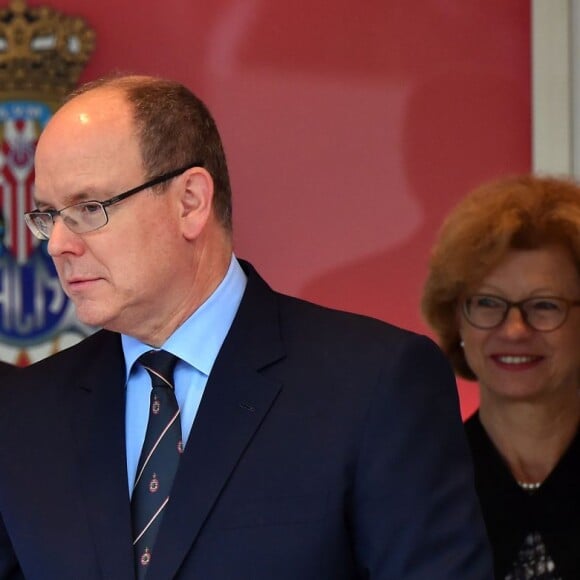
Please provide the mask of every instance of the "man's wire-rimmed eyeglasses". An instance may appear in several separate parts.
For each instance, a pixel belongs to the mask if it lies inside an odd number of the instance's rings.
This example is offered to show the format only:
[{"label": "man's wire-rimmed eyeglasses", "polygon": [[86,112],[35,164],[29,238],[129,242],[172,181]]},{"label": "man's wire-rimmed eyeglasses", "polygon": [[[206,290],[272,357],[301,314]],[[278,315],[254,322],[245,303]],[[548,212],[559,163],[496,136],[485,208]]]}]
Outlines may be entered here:
[{"label": "man's wire-rimmed eyeglasses", "polygon": [[63,223],[74,233],[83,234],[99,229],[108,223],[109,217],[106,208],[111,206],[135,194],[167,181],[176,177],[193,167],[200,167],[204,164],[196,162],[153,178],[144,183],[125,192],[103,201],[91,200],[85,201],[68,206],[59,210],[52,209],[43,211],[35,210],[25,213],[24,218],[27,225],[34,236],[42,241],[50,239],[56,219],[59,215],[63,219]]},{"label": "man's wire-rimmed eyeglasses", "polygon": [[477,294],[469,297],[463,301],[463,314],[467,321],[474,327],[485,330],[496,328],[503,324],[511,308],[517,308],[524,322],[532,329],[545,332],[553,331],[563,325],[567,318],[570,308],[580,305],[580,301],[551,296],[541,297],[533,297],[517,302],[512,302],[498,296]]}]

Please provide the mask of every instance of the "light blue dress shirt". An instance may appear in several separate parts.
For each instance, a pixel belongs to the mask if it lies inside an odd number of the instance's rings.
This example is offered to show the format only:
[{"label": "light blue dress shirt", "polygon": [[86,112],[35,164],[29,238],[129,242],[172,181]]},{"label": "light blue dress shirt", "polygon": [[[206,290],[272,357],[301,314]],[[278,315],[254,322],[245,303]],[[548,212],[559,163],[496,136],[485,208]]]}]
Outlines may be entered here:
[{"label": "light blue dress shirt", "polygon": [[[181,412],[182,440],[186,445],[210,372],[235,316],[244,292],[247,279],[237,259],[233,256],[227,273],[221,283],[205,302],[168,338],[161,348],[179,357],[174,373],[175,393]],[[139,458],[145,435],[149,413],[151,383],[147,372],[139,365],[132,366],[140,355],[152,348],[130,336],[122,335],[122,344],[127,372],[126,395],[126,454],[129,492],[132,493]]]}]

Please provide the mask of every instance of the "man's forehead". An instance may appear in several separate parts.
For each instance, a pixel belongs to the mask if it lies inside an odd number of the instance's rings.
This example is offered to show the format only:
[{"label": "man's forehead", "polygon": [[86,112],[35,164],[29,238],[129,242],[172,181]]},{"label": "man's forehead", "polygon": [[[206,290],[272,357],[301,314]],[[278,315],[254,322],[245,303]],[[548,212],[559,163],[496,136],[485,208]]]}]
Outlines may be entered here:
[{"label": "man's forehead", "polygon": [[69,135],[74,138],[89,137],[92,131],[107,131],[112,134],[122,132],[132,132],[132,117],[130,107],[128,103],[119,91],[97,89],[76,97],[62,106],[49,121],[41,135],[39,140],[45,140],[49,137],[60,137],[65,138]]},{"label": "man's forehead", "polygon": [[139,163],[124,162],[119,159],[109,159],[108,163],[99,157],[92,159],[86,157],[75,164],[65,164],[39,163],[36,168],[35,179],[34,198],[37,206],[64,207],[82,201],[90,199],[103,200],[123,192],[142,182],[144,178],[144,173]]},{"label": "man's forehead", "polygon": [[140,180],[144,173],[139,144],[134,134],[128,105],[119,91],[99,88],[74,98],[57,111],[40,136],[35,155],[35,197],[40,201],[61,204],[67,200],[52,198],[65,196],[70,198],[90,192],[102,191],[115,194],[117,188]]},{"label": "man's forehead", "polygon": [[73,154],[101,150],[100,155],[120,147],[124,148],[138,146],[137,140],[128,108],[119,103],[114,107],[110,102],[106,104],[94,99],[81,99],[84,95],[79,98],[78,104],[72,101],[59,110],[48,123],[39,138],[36,154],[38,158],[48,155],[49,157],[55,154]]}]

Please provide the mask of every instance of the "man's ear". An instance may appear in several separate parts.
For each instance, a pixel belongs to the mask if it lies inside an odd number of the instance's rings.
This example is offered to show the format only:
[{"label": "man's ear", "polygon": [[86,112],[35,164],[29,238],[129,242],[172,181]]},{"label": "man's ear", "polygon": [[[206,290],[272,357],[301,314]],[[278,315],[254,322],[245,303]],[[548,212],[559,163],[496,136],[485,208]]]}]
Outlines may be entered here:
[{"label": "man's ear", "polygon": [[180,207],[181,214],[182,232],[185,238],[189,240],[195,239],[204,228],[211,214],[214,191],[214,185],[212,177],[204,168],[199,167],[195,167],[188,170],[184,176],[185,179],[183,189],[181,190]]}]

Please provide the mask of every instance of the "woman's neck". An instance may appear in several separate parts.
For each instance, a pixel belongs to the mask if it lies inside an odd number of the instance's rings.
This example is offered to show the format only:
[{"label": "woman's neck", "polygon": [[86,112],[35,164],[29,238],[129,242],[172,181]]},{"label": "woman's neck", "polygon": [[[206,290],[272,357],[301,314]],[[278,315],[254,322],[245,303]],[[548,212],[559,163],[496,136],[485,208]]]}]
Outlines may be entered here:
[{"label": "woman's neck", "polygon": [[531,483],[543,482],[557,464],[576,434],[580,420],[580,396],[576,393],[564,399],[538,402],[510,401],[498,401],[492,397],[486,397],[483,392],[479,412],[481,422],[490,438],[508,465],[515,479],[520,482]]}]

